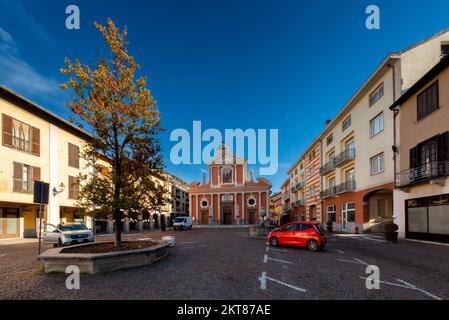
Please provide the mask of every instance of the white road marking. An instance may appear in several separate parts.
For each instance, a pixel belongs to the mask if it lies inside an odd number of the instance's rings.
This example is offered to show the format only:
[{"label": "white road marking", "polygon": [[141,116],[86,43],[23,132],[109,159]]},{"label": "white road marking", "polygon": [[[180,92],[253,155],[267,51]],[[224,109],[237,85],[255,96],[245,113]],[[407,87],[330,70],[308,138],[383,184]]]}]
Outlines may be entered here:
[{"label": "white road marking", "polygon": [[278,259],[274,259],[274,258],[267,257],[267,259],[272,261],[288,264],[292,264],[292,262],[287,261]]},{"label": "white road marking", "polygon": [[[268,280],[282,285],[288,287],[297,291],[305,293],[306,291],[305,289],[288,284],[284,282],[280,281],[279,280],[268,277],[266,277],[266,280]],[[266,284],[265,285],[266,287]]]},{"label": "white road marking", "polygon": [[346,254],[341,250],[337,249],[329,248],[330,250],[335,251],[341,254]]},{"label": "white road marking", "polygon": [[266,264],[268,260],[268,256],[266,255],[264,255],[264,258],[263,263]]},{"label": "white road marking", "polygon": [[346,263],[350,263],[354,264],[365,265],[367,266],[370,265],[365,262],[359,259],[350,260],[336,259],[338,261]]},{"label": "white road marking", "polygon": [[281,252],[285,253],[289,252],[288,250],[280,249],[269,247],[267,247],[268,249],[273,251],[276,252]]},{"label": "white road marking", "polygon": [[434,295],[423,289],[421,289],[405,281],[400,279],[396,279],[396,281],[401,282],[408,286],[410,286],[410,288],[418,291],[436,300],[441,300],[443,299],[439,297],[435,295]]},{"label": "white road marking", "polygon": [[261,288],[262,290],[266,290],[267,288],[267,281],[266,272],[263,272],[260,278],[259,279],[261,282]]},{"label": "white road marking", "polygon": [[[399,284],[385,281],[378,280],[374,280],[374,282],[382,283],[388,285],[402,288],[406,289],[413,290],[420,292],[436,300],[441,300],[443,299],[439,297],[435,295],[434,295],[423,289],[418,288],[415,286],[405,281],[400,279],[396,279],[396,281],[403,283],[404,285]],[[369,278],[359,277],[365,281]],[[372,279],[369,280],[373,281]]]}]

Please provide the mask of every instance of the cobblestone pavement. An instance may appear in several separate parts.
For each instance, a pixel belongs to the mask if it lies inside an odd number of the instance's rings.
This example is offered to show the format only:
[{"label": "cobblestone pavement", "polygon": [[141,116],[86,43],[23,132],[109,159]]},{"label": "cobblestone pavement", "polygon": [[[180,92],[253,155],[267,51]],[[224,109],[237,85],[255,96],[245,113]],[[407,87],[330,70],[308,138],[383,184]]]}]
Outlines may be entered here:
[{"label": "cobblestone pavement", "polygon": [[[70,291],[65,288],[66,274],[46,275],[40,262],[36,261],[37,251],[37,242],[4,245],[5,241],[0,243],[0,299],[216,299],[245,300],[262,299],[449,299],[449,279],[448,275],[449,257],[449,246],[403,241],[396,244],[386,243],[381,237],[369,235],[330,235],[328,245],[323,252],[312,253],[296,248],[267,248],[265,240],[248,238],[248,229],[193,229],[192,231],[176,232],[167,232],[163,235],[175,235],[177,244],[170,256],[150,266],[142,267],[97,275],[81,275],[81,290]],[[377,265],[380,270],[380,290],[367,290],[365,283],[367,265]],[[163,234],[157,230],[138,234],[126,235],[126,239],[158,238]],[[112,236],[98,237],[96,241],[111,241]]]}]

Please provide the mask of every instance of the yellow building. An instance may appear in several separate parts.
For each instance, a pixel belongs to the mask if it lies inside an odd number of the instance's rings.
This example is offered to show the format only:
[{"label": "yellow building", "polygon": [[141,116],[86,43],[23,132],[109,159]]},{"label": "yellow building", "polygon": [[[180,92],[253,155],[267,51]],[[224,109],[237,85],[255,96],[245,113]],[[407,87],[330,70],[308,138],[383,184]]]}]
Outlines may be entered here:
[{"label": "yellow building", "polygon": [[69,222],[81,217],[75,204],[80,188],[77,177],[81,174],[93,173],[93,169],[88,169],[85,162],[80,156],[80,151],[89,135],[75,126],[6,88],[0,85],[1,144],[0,149],[0,238],[13,238],[36,237],[40,212],[37,204],[33,204],[33,195],[34,181],[42,181],[50,183],[49,204],[45,206],[43,220],[56,225],[61,222]]}]

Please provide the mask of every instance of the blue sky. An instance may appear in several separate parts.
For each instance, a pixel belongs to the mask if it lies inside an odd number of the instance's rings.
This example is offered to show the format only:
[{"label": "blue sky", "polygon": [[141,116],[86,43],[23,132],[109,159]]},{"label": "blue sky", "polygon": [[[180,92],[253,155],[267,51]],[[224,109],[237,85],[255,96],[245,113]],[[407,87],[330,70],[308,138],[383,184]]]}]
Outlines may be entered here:
[{"label": "blue sky", "polygon": [[[277,175],[266,177],[273,182],[273,191],[277,190],[286,177],[286,172],[304,149],[323,128],[326,119],[332,118],[389,52],[400,50],[449,26],[449,4],[447,0],[410,1],[319,0],[311,1],[287,0],[192,0],[64,1],[0,0],[0,82],[66,119],[71,115],[62,105],[69,97],[56,86],[64,80],[58,71],[63,65],[64,57],[79,57],[83,63],[92,63],[104,48],[100,35],[93,27],[93,21],[104,23],[109,16],[120,26],[128,26],[130,50],[150,80],[149,86],[158,102],[166,132],[161,135],[168,170],[189,182],[201,179],[203,166],[175,166],[170,163],[169,152],[173,144],[169,140],[170,131],[177,128],[191,129],[193,120],[201,120],[204,128],[231,129],[279,129],[279,169]],[[370,31],[365,28],[365,8],[371,4],[379,5],[381,12],[381,30]],[[65,7],[71,4],[78,5],[81,12],[81,29],[69,31],[65,27]]]}]

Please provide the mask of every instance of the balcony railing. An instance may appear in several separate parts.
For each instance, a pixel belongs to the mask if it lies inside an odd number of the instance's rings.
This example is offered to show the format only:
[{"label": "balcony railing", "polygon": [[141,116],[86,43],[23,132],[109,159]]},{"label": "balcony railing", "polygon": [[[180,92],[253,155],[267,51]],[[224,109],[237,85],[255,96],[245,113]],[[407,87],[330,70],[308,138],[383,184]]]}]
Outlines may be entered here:
[{"label": "balcony railing", "polygon": [[297,208],[304,205],[305,204],[305,200],[303,199],[299,200],[295,200],[297,201],[293,202],[292,207]]},{"label": "balcony railing", "polygon": [[338,194],[342,194],[355,191],[356,189],[356,182],[354,181],[348,181],[346,182],[341,184],[336,187],[336,193]]},{"label": "balcony railing", "polygon": [[290,210],[289,206],[284,206],[283,208],[283,212],[286,213],[288,213]]},{"label": "balcony railing", "polygon": [[295,186],[291,188],[291,192],[295,192],[299,190],[304,189],[305,183],[303,182],[301,182],[295,185]]},{"label": "balcony railing", "polygon": [[396,174],[396,187],[402,187],[415,184],[428,182],[434,179],[446,177],[449,177],[449,161],[436,162],[436,161],[417,168],[413,168]]},{"label": "balcony railing", "polygon": [[290,199],[290,195],[288,194],[284,194],[283,199],[285,200],[289,200]]},{"label": "balcony railing", "polygon": [[333,159],[324,165],[320,168],[320,175],[325,175],[334,171],[336,167],[336,158],[333,158]]},{"label": "balcony railing", "polygon": [[29,153],[31,152],[31,141],[20,138],[19,137],[13,136],[13,147],[16,149]]},{"label": "balcony railing", "polygon": [[343,165],[350,161],[354,160],[356,155],[356,150],[353,148],[349,149],[347,149],[341,153],[336,157],[335,163],[336,167],[342,166]]},{"label": "balcony railing", "polygon": [[337,189],[336,187],[332,187],[332,188],[327,189],[321,192],[320,195],[321,199],[323,199],[333,197],[336,195],[337,195]]}]

